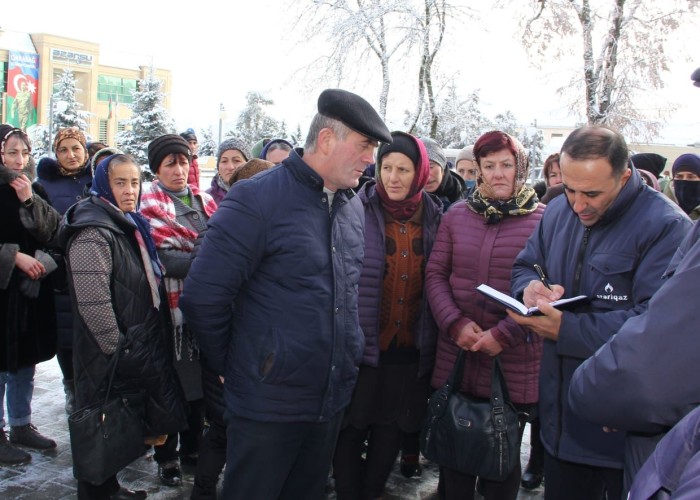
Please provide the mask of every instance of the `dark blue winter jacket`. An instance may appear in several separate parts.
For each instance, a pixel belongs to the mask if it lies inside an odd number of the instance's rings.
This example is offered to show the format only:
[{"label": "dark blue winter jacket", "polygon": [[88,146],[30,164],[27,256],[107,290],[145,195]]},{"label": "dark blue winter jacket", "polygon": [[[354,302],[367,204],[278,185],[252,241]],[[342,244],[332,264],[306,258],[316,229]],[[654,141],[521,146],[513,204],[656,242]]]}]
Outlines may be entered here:
[{"label": "dark blue winter jacket", "polygon": [[[384,212],[379,198],[376,192],[376,180],[371,180],[357,193],[364,206],[365,212],[365,256],[359,286],[359,302],[360,322],[365,338],[365,345],[363,363],[370,366],[378,366],[380,354],[379,341],[379,331],[382,290],[386,264],[385,241],[385,225]],[[421,311],[417,318],[414,329],[415,343],[420,352],[419,375],[430,375],[434,364],[437,335],[437,327],[432,317],[425,292],[421,304]],[[434,242],[443,208],[438,200],[424,191],[423,196],[423,212],[422,223],[424,257],[426,265]]]},{"label": "dark blue winter jacket", "polygon": [[281,165],[234,185],[209,222],[209,228],[186,279],[180,305],[187,322],[196,333],[202,353],[211,368],[224,377],[227,410],[238,416],[258,421],[285,422],[323,422],[333,417],[350,402],[365,342],[358,321],[357,291],[363,256],[364,211],[360,202],[350,190],[335,193],[330,212],[322,178],[294,151]]},{"label": "dark blue winter jacket", "polygon": [[69,207],[78,201],[89,196],[89,187],[92,181],[92,175],[90,169],[86,168],[74,176],[65,176],[60,173],[60,168],[57,161],[48,157],[44,157],[38,162],[37,171],[38,183],[42,185],[49,196],[49,200],[52,206],[62,214],[66,212]]},{"label": "dark blue winter jacket", "polygon": [[696,377],[700,351],[700,340],[698,326],[697,298],[700,294],[700,226],[695,224],[676,254],[684,256],[680,263],[673,262],[666,274],[670,276],[664,284],[652,297],[646,312],[629,319],[612,339],[581,365],[574,374],[569,392],[570,405],[574,412],[594,423],[628,431],[626,447],[625,466],[627,480],[631,481],[640,467],[653,451],[656,444],[666,431],[700,403],[700,378]]},{"label": "dark blue winter jacket", "polygon": [[605,433],[600,424],[590,422],[571,409],[567,398],[571,379],[576,368],[611,338],[627,319],[638,315],[646,310],[649,300],[662,284],[662,276],[670,260],[691,225],[687,216],[663,195],[646,186],[634,168],[631,176],[598,222],[590,227],[584,226],[569,205],[566,196],[557,197],[550,202],[539,225],[516,260],[513,268],[512,289],[514,297],[521,297],[530,281],[539,279],[532,265],[538,263],[543,266],[551,282],[563,285],[566,297],[581,294],[589,297],[590,301],[563,313],[557,342],[545,338],[540,375],[540,412],[542,441],[549,453],[562,460],[602,467],[623,468],[625,432]]},{"label": "dark blue winter jacket", "polygon": [[[66,176],[61,174],[59,164],[54,158],[44,157],[38,162],[37,169],[38,183],[42,185],[48,194],[50,204],[63,215],[69,208],[78,201],[89,196],[89,190],[92,180],[92,174],[89,168],[83,170],[75,176]],[[73,318],[71,301],[68,291],[68,283],[66,277],[66,268],[64,260],[57,255],[59,267],[57,271],[52,274],[51,278],[55,293],[55,300],[59,348],[70,348],[73,343]]]},{"label": "dark blue winter jacket", "polygon": [[630,500],[664,499],[687,500],[694,500],[700,497],[700,408],[695,410],[682,419],[666,436],[658,445],[653,454],[640,470],[632,486],[629,497]]}]

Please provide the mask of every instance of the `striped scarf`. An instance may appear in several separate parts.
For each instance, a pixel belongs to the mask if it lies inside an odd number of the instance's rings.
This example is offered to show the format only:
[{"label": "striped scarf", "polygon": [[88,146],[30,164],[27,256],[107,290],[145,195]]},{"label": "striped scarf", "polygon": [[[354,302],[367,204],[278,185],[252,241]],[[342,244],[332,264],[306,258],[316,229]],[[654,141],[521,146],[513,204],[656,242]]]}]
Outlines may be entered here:
[{"label": "striped scarf", "polygon": [[[174,201],[160,186],[158,181],[154,181],[149,185],[145,185],[141,197],[141,214],[149,219],[152,229],[152,236],[158,250],[176,250],[191,253],[198,234],[194,231],[184,226],[177,221]],[[183,290],[184,280],[169,277],[165,275],[164,282],[173,326],[174,342],[176,359],[181,361],[183,340],[186,342],[189,358],[194,359],[198,354],[198,348],[195,340],[190,331],[184,328],[184,318],[178,305],[180,296]],[[190,186],[191,194],[201,200],[204,211],[209,218],[217,208],[216,202],[208,194],[201,192],[195,187]]]}]

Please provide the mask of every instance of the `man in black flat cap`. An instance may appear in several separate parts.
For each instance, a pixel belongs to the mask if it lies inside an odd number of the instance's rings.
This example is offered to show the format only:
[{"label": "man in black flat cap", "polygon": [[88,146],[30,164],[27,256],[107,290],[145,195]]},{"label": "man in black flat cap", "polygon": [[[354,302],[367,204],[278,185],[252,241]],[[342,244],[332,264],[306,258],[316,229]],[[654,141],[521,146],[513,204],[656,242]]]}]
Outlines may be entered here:
[{"label": "man in black flat cap", "polygon": [[364,212],[352,190],[372,158],[379,141],[391,142],[390,132],[370,104],[356,94],[333,88],[321,93],[303,152],[294,151],[279,166],[234,185],[209,222],[210,227],[189,272],[179,304],[189,325],[195,331],[204,360],[224,381],[228,441],[224,493],[226,499],[322,499],[325,495],[325,484],[344,408],[350,400],[362,355],[364,339],[358,323],[357,288],[363,256]]}]

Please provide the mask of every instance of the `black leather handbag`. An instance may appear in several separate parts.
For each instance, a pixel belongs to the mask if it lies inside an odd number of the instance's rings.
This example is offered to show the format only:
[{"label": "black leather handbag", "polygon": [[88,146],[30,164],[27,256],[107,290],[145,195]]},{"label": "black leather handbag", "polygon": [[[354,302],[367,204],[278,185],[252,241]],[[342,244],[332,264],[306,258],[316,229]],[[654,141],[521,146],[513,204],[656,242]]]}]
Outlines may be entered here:
[{"label": "black leather handbag", "polygon": [[462,379],[465,359],[464,351],[461,350],[446,384],[430,397],[427,418],[421,433],[421,452],[426,458],[452,470],[494,481],[502,481],[510,474],[519,459],[519,416],[509,397],[499,357],[494,357],[491,379],[491,398],[487,399],[470,396],[459,392],[459,385]]},{"label": "black leather handbag", "polygon": [[74,476],[78,480],[100,485],[145,453],[143,432],[144,426],[143,422],[145,393],[111,395],[112,385],[123,338],[122,334],[108,371],[109,381],[104,401],[89,405],[71,414],[68,419]]}]

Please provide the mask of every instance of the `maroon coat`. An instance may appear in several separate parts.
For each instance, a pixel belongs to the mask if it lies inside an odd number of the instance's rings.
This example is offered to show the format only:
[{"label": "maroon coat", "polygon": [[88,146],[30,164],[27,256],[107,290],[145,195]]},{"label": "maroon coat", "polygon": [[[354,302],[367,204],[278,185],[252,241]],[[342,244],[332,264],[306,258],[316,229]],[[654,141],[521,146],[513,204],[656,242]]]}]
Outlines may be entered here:
[{"label": "maroon coat", "polygon": [[[486,224],[484,216],[473,212],[464,200],[454,205],[443,217],[426,271],[426,290],[434,317],[440,329],[432,384],[436,389],[444,384],[452,368],[459,349],[453,338],[463,326],[473,321],[485,331],[492,328],[494,337],[503,348],[500,356],[511,399],[515,403],[525,404],[538,402],[538,382],[542,343],[540,337],[519,326],[507,316],[504,307],[480,294],[475,289],[481,282],[509,295],[511,270],[514,261],[542,216],[545,207],[541,203],[533,213],[520,216],[506,216],[497,224]],[[480,397],[489,397],[492,357],[481,352],[468,352],[460,391]]]}]

